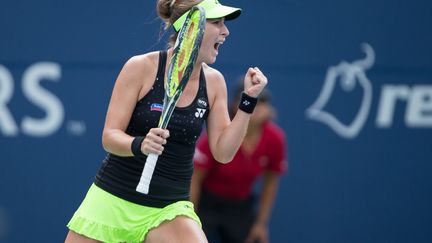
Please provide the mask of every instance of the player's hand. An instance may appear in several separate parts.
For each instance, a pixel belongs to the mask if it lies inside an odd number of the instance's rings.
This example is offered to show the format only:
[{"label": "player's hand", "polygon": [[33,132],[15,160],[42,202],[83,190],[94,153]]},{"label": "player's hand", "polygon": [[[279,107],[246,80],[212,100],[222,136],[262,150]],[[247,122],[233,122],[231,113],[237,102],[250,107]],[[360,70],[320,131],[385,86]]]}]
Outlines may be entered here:
[{"label": "player's hand", "polygon": [[267,84],[268,81],[265,75],[256,67],[252,68],[249,68],[245,76],[244,83],[244,90],[246,94],[252,97],[258,97],[258,96]]},{"label": "player's hand", "polygon": [[163,145],[167,144],[167,140],[166,140],[169,136],[169,131],[165,129],[157,128],[152,128],[148,133],[142,143],[141,147],[141,151],[146,155],[150,154],[150,153],[154,154],[161,155],[164,149]]},{"label": "player's hand", "polygon": [[255,223],[252,227],[246,240],[245,243],[268,243],[269,241],[268,234],[268,230],[267,225],[260,223]]}]

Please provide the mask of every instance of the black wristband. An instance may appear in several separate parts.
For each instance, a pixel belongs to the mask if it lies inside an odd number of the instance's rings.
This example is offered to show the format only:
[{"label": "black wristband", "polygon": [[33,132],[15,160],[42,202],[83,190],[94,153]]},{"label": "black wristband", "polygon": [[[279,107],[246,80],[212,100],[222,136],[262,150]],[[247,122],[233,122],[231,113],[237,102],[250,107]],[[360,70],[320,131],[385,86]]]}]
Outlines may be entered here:
[{"label": "black wristband", "polygon": [[244,92],[242,92],[242,93],[239,105],[239,109],[245,112],[250,114],[253,113],[255,107],[258,99],[254,97],[252,97],[248,95]]},{"label": "black wristband", "polygon": [[134,138],[131,144],[131,150],[134,156],[142,156],[144,155],[142,151],[141,150],[141,146],[144,139],[144,137],[140,136],[138,136]]}]

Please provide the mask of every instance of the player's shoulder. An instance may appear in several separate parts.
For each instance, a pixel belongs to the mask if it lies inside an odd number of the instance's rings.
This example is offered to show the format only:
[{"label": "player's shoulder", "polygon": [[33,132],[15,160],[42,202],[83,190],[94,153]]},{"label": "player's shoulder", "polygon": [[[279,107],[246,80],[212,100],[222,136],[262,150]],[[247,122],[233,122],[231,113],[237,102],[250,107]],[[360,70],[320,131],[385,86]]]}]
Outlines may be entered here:
[{"label": "player's shoulder", "polygon": [[153,83],[154,78],[156,75],[159,57],[158,52],[152,52],[144,54],[137,55],[130,57],[124,65],[121,71],[119,81],[123,83],[127,83],[133,87],[138,87],[149,89]]},{"label": "player's shoulder", "polygon": [[124,67],[131,69],[135,69],[139,70],[144,71],[147,69],[152,69],[156,67],[157,67],[159,58],[159,52],[156,51],[143,54],[135,55],[129,58],[126,63]]},{"label": "player's shoulder", "polygon": [[216,69],[211,67],[204,63],[202,66],[206,79],[214,80],[219,81],[224,81],[224,78],[221,72]]},{"label": "player's shoulder", "polygon": [[202,67],[205,75],[207,90],[210,102],[210,106],[213,107],[214,102],[215,98],[226,93],[226,85],[225,80],[221,72],[220,72],[216,69],[209,66],[203,63]]}]

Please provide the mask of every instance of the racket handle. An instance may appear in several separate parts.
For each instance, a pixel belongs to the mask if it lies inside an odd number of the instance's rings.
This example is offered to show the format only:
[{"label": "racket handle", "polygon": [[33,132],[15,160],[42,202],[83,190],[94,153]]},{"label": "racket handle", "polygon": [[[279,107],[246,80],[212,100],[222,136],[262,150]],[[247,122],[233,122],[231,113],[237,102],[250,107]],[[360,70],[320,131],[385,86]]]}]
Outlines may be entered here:
[{"label": "racket handle", "polygon": [[156,164],[158,158],[158,154],[149,154],[146,160],[146,161],[140,180],[136,188],[136,192],[137,191],[144,194],[148,194],[149,190],[149,187],[152,177]]}]

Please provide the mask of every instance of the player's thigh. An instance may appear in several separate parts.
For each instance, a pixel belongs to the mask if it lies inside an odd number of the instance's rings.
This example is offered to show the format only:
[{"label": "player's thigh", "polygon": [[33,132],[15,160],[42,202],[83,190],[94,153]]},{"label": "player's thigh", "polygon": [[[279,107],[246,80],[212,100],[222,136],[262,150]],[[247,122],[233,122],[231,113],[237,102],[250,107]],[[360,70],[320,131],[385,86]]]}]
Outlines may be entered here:
[{"label": "player's thigh", "polygon": [[65,243],[99,243],[101,242],[93,239],[88,238],[73,231],[69,230],[69,231],[65,240]]},{"label": "player's thigh", "polygon": [[166,221],[159,226],[149,231],[146,237],[145,243],[174,243],[178,242],[199,243],[206,243],[208,242],[201,228],[197,222],[190,218],[183,216],[177,216],[176,218],[170,221]]}]

